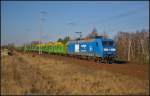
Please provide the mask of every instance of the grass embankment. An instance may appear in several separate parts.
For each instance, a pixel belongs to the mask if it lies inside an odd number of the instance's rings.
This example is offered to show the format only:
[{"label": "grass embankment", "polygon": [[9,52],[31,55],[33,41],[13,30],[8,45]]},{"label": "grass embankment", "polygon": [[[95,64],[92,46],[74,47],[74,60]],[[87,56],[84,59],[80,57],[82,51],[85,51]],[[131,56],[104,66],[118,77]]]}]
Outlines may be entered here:
[{"label": "grass embankment", "polygon": [[28,54],[21,55],[20,53],[14,54],[16,55],[6,57],[2,57],[1,74],[1,85],[2,89],[1,90],[1,94],[63,94],[84,94],[94,94],[98,95],[98,94],[102,95],[111,94],[148,94],[148,80],[141,81],[139,79],[117,73],[116,74],[108,72],[105,70],[96,70],[85,67],[78,64],[74,64],[73,62],[67,65],[67,61],[53,60],[55,59],[41,57],[39,56],[35,56]]}]

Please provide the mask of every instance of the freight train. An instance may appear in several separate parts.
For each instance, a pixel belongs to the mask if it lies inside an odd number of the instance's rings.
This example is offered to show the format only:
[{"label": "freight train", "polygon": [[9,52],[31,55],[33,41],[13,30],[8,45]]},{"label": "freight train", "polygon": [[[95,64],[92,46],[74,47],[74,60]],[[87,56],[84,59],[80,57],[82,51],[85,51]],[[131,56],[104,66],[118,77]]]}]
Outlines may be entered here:
[{"label": "freight train", "polygon": [[39,50],[46,53],[53,54],[58,54],[70,56],[74,56],[82,58],[93,59],[97,62],[101,63],[102,62],[106,62],[110,63],[114,62],[114,61],[116,57],[116,50],[115,43],[112,39],[104,38],[102,36],[98,36],[96,37],[91,39],[85,40],[80,40],[82,39],[78,40],[68,41],[67,44],[63,44],[60,42],[51,43],[43,44],[34,44],[24,47],[25,51],[36,51],[38,52]]}]

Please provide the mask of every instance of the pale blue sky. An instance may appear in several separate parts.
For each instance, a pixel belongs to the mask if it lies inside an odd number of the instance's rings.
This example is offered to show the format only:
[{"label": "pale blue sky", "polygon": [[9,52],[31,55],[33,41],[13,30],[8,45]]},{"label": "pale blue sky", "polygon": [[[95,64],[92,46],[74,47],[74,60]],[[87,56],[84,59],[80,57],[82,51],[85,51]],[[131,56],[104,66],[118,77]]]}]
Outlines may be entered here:
[{"label": "pale blue sky", "polygon": [[99,34],[101,34],[105,31],[112,38],[116,35],[118,31],[127,31],[131,32],[145,28],[145,29],[149,29],[149,2],[147,1],[124,1],[126,2],[120,1],[98,1],[62,1],[48,1],[12,1],[4,1],[6,2],[1,2],[1,43],[4,44],[11,43],[20,44],[24,44],[24,43],[39,39],[40,23],[39,15],[41,11],[45,11],[48,13],[44,15],[45,19],[45,20],[42,24],[43,33],[43,37],[44,41],[53,41],[57,40],[59,36],[63,37],[67,35],[67,31],[69,34],[72,38],[74,38],[78,36],[74,32],[81,31],[83,36],[85,36],[90,33],[93,29],[95,26],[97,29]]}]

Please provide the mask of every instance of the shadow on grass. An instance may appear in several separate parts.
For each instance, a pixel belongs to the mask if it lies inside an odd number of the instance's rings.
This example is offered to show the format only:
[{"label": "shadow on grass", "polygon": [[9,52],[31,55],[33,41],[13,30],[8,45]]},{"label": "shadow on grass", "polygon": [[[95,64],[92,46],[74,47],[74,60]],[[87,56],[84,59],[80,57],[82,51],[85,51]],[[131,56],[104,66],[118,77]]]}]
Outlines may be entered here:
[{"label": "shadow on grass", "polygon": [[118,64],[126,64],[130,62],[123,60],[115,60],[115,62],[113,63]]}]

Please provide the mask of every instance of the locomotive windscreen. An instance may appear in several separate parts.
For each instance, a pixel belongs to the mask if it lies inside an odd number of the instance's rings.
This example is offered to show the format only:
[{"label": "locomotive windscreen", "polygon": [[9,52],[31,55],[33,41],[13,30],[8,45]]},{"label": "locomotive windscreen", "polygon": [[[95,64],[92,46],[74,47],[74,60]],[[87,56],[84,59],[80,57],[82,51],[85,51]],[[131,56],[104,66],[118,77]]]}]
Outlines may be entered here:
[{"label": "locomotive windscreen", "polygon": [[105,46],[113,46],[113,41],[102,41],[102,45]]}]

